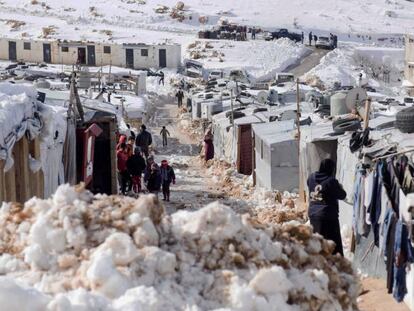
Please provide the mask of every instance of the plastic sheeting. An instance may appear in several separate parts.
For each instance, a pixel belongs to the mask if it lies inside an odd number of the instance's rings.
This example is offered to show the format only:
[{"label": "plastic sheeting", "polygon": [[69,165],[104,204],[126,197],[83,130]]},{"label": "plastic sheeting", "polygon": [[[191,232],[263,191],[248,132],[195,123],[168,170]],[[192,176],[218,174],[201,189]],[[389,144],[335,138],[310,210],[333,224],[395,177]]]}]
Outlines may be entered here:
[{"label": "plastic sheeting", "polygon": [[42,122],[38,112],[37,93],[35,89],[28,85],[22,84],[0,83],[0,159],[6,160],[4,170],[7,171],[13,166],[14,162],[12,156],[12,151],[15,144],[18,141],[27,133],[29,139],[33,139],[34,137],[38,136],[42,127]]},{"label": "plastic sheeting", "polygon": [[44,128],[41,134],[41,153],[42,167],[44,174],[44,195],[47,197],[54,193],[58,186],[65,183],[63,161],[63,151],[67,128],[67,119],[66,121],[67,108],[43,105],[42,106],[41,113],[44,120]]}]

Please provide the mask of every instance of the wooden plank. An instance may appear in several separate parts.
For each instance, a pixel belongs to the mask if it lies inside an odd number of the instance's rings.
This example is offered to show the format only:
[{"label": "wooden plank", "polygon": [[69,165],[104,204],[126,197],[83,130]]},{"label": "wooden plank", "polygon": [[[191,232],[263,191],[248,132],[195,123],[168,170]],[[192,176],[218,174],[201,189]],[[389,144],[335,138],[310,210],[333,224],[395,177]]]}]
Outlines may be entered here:
[{"label": "wooden plank", "polygon": [[[39,198],[43,198],[44,196],[44,177],[43,173],[42,168],[38,171],[34,173],[30,169],[30,197],[31,197],[35,196]],[[31,157],[39,161],[41,161],[40,146],[40,141],[38,137],[37,137],[29,143],[29,150]]]},{"label": "wooden plank", "polygon": [[16,198],[18,202],[23,203],[30,198],[30,174],[29,169],[30,171],[29,164],[29,144],[25,135],[16,143],[14,152],[15,168],[15,172],[16,194]]},{"label": "wooden plank", "polygon": [[16,194],[15,175],[15,163],[12,168],[8,171],[5,174],[5,201],[10,202],[16,202]]},{"label": "wooden plank", "polygon": [[0,205],[1,203],[1,202],[5,201],[5,177],[4,170],[5,162],[4,160],[0,160]]}]

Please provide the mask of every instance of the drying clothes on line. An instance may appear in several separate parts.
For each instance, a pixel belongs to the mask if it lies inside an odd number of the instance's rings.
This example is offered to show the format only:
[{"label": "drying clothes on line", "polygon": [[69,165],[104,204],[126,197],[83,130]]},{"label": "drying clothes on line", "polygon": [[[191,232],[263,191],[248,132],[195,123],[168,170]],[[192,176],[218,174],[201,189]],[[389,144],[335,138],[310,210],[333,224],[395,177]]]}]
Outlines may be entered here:
[{"label": "drying clothes on line", "polygon": [[395,238],[394,253],[395,257],[394,266],[394,272],[393,297],[399,302],[403,301],[404,298],[407,293],[406,280],[406,271],[410,264],[414,262],[414,251],[408,237],[408,231],[406,225],[405,226],[401,220],[398,220],[396,227]]},{"label": "drying clothes on line", "polygon": [[411,241],[411,227],[406,225],[411,223],[412,213],[408,210],[411,205],[407,200],[407,194],[414,191],[414,180],[413,176],[414,166],[405,155],[397,157],[392,157],[375,162],[373,166],[359,164],[356,169],[354,189],[353,226],[357,243],[360,236],[367,236],[372,228],[374,238],[374,242],[379,248],[385,263],[387,275],[387,291],[399,302],[403,300],[407,292],[406,283],[407,268],[414,262],[414,250]]}]

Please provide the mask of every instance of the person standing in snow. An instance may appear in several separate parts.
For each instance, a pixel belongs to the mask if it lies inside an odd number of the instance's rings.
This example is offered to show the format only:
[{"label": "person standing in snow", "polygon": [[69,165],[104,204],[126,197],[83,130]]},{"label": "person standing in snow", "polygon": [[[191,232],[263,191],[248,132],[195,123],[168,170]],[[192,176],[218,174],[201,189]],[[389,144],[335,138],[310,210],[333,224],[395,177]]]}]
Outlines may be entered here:
[{"label": "person standing in snow", "polygon": [[176,179],[174,171],[172,167],[168,165],[168,161],[166,160],[162,160],[161,165],[160,173],[161,173],[162,184],[163,200],[168,202],[170,199],[170,187],[171,183],[175,184],[175,179]]},{"label": "person standing in snow", "polygon": [[149,156],[149,147],[152,143],[152,135],[147,131],[146,130],[146,126],[143,124],[142,124],[140,129],[140,133],[138,134],[136,138],[135,145],[141,148],[141,150],[144,154],[146,158]]},{"label": "person standing in snow", "polygon": [[206,162],[214,158],[214,148],[213,139],[214,139],[211,128],[209,128],[206,133],[204,137],[204,142],[205,156],[205,160]]},{"label": "person standing in snow", "polygon": [[128,154],[127,153],[127,147],[125,143],[121,143],[119,148],[117,151],[117,165],[118,179],[120,186],[120,190],[121,194],[125,195],[127,191],[127,186],[129,178],[129,175],[127,169]]},{"label": "person standing in snow", "polygon": [[251,31],[252,35],[252,40],[255,40],[256,38],[256,29],[254,26]]},{"label": "person standing in snow", "polygon": [[168,130],[167,130],[165,126],[163,126],[161,131],[160,132],[161,137],[162,135],[163,147],[167,146],[167,136],[170,136],[170,134]]},{"label": "person standing in snow", "polygon": [[146,167],[144,171],[144,183],[147,183],[151,172],[151,167],[153,163],[155,163],[154,157],[152,155],[148,157],[146,163]]},{"label": "person standing in snow", "polygon": [[160,74],[159,85],[161,85],[161,82],[164,87],[164,80],[165,76],[163,72],[164,71],[160,71],[159,76]]},{"label": "person standing in snow", "polygon": [[313,36],[311,31],[308,36],[309,42],[309,46],[312,46],[312,42]]},{"label": "person standing in snow", "polygon": [[314,35],[313,38],[316,46],[316,43],[318,39],[317,35]]},{"label": "person standing in snow", "polygon": [[334,176],[336,164],[332,159],[326,159],[321,162],[319,170],[311,175],[308,179],[307,183],[309,190],[309,208],[308,213],[311,224],[315,233],[321,234],[325,239],[334,241],[336,245],[335,247],[334,254],[340,253],[343,257],[343,250],[340,230],[339,217],[339,211],[338,200],[344,200],[347,194]]},{"label": "person standing in snow", "polygon": [[182,106],[184,95],[184,94],[181,88],[180,88],[176,94],[176,96],[178,100],[178,107],[181,108]]},{"label": "person standing in snow", "polygon": [[127,161],[127,168],[128,172],[131,177],[132,189],[135,193],[139,193],[142,189],[141,184],[141,180],[142,174],[146,167],[146,164],[144,159],[141,154],[141,151],[139,147],[135,147],[134,154]]},{"label": "person standing in snow", "polygon": [[301,44],[305,43],[304,42],[304,33],[302,30],[301,37]]},{"label": "person standing in snow", "polygon": [[151,171],[148,178],[147,185],[147,189],[150,193],[155,194],[158,198],[158,194],[161,188],[161,183],[162,183],[160,171],[158,166],[156,163],[152,163],[151,167]]}]

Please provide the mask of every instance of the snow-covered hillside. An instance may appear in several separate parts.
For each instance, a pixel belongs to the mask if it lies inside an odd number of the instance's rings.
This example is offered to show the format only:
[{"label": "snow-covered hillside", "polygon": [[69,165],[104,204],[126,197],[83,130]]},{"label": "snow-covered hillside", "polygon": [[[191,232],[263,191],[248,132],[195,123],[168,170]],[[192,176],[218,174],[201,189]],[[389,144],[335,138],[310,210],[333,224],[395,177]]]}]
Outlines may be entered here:
[{"label": "snow-covered hillside", "polygon": [[44,34],[42,28],[53,26],[53,30],[48,36],[71,39],[90,39],[150,42],[168,39],[187,42],[188,36],[203,28],[216,24],[222,18],[248,25],[272,28],[285,27],[304,31],[313,30],[321,33],[330,31],[339,33],[345,38],[359,33],[398,34],[414,31],[414,3],[406,0],[379,0],[375,1],[347,0],[316,0],[312,1],[304,0],[254,0],[236,0],[216,1],[196,0],[184,1],[185,7],[174,19],[171,15],[171,9],[176,6],[177,0],[90,0],[86,1],[74,0],[2,0],[0,6],[0,19],[5,25],[1,27],[0,35],[39,37]]}]

